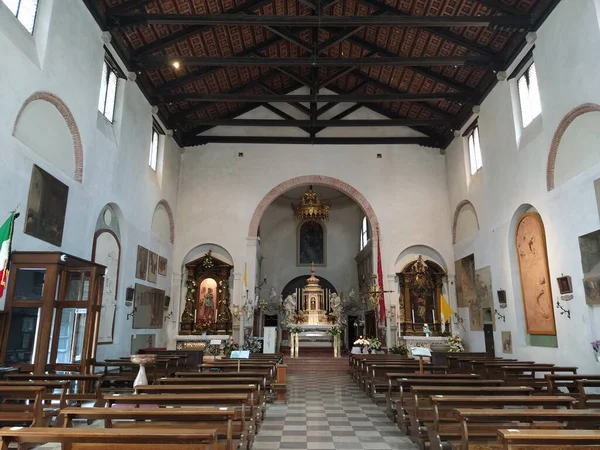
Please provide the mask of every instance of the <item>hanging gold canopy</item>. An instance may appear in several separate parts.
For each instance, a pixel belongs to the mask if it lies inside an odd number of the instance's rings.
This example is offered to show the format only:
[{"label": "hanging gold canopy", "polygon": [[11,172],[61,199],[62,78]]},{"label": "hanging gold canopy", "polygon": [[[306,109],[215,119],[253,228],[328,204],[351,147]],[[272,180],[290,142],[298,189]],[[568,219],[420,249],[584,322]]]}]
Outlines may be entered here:
[{"label": "hanging gold canopy", "polygon": [[314,192],[311,185],[309,190],[304,194],[299,204],[297,205],[292,204],[292,206],[296,220],[302,221],[307,220],[315,220],[328,221],[330,206],[323,203],[319,198],[316,192]]}]

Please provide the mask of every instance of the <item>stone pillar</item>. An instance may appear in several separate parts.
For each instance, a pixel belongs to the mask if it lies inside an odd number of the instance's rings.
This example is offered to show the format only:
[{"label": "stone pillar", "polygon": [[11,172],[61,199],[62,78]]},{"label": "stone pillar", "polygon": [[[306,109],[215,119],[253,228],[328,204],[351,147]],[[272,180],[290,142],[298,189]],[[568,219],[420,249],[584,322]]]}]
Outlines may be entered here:
[{"label": "stone pillar", "polygon": [[[259,243],[259,239],[256,237],[247,237],[246,257],[247,291],[242,293],[247,296],[249,307],[253,309],[256,305],[256,301],[254,293],[258,275],[257,270],[257,254]],[[251,314],[247,315],[248,323],[244,323],[244,327],[253,327],[253,317],[254,309]],[[260,330],[253,330],[253,336],[259,336]],[[244,335],[244,329],[242,326],[241,331],[242,340]]]},{"label": "stone pillar", "polygon": [[[450,306],[454,312],[458,313],[458,309],[456,293],[455,275],[448,275],[445,281],[445,285],[447,296],[447,301],[449,302]],[[454,319],[449,317],[450,327],[450,331],[452,335],[455,335],[458,331],[457,327],[454,323]]]}]

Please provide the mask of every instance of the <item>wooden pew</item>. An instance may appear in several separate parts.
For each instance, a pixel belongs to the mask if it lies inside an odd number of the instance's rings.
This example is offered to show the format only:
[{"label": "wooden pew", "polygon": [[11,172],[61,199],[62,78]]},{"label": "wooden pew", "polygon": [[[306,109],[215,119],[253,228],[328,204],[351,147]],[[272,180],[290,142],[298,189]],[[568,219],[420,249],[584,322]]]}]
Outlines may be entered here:
[{"label": "wooden pew", "polygon": [[123,395],[116,394],[103,396],[108,408],[118,405],[128,405],[138,409],[141,405],[153,405],[158,407],[177,406],[191,406],[189,407],[205,406],[216,407],[214,406],[235,407],[240,411],[242,419],[242,429],[247,430],[248,442],[248,448],[251,447],[256,431],[254,400],[253,393],[231,394],[214,394],[210,393],[196,394],[165,394]]},{"label": "wooden pew", "polygon": [[477,408],[530,408],[545,408],[556,409],[561,408],[572,409],[575,404],[575,398],[568,396],[543,396],[539,395],[511,396],[459,396],[433,395],[430,399],[434,407],[432,415],[427,409],[424,414],[420,414],[419,419],[426,427],[430,444],[430,450],[443,450],[445,442],[460,441],[462,433],[461,426],[453,414],[453,410],[459,408],[466,408],[470,409]]},{"label": "wooden pew", "polygon": [[94,406],[102,406],[103,402],[101,389],[101,385],[103,377],[102,375],[90,375],[70,373],[68,374],[41,374],[37,375],[31,374],[23,374],[19,373],[6,375],[6,380],[27,381],[68,381],[71,383],[69,391],[66,396],[68,404],[79,403],[83,401],[90,401],[94,402]]},{"label": "wooden pew", "polygon": [[43,397],[46,390],[45,386],[0,386],[0,397],[3,401],[0,404],[0,423],[28,424],[32,427],[44,427],[49,425],[49,417],[43,413]]},{"label": "wooden pew", "polygon": [[548,387],[547,388],[547,392],[552,395],[568,394],[578,399],[579,407],[585,407],[585,400],[582,402],[580,398],[579,388],[577,385],[577,381],[589,380],[592,381],[600,381],[600,375],[594,374],[546,374],[545,377]]},{"label": "wooden pew", "polygon": [[242,424],[242,419],[235,409],[226,407],[214,408],[146,408],[126,409],[104,408],[87,408],[69,407],[62,411],[64,427],[71,427],[73,419],[83,419],[89,421],[100,420],[104,422],[105,428],[127,428],[152,427],[193,428],[197,430],[216,429],[219,440],[213,449],[232,450],[237,449],[247,440]]},{"label": "wooden pew", "polygon": [[8,450],[10,444],[15,443],[19,445],[34,444],[59,443],[67,445],[72,450],[87,450],[91,449],[106,450],[145,450],[149,448],[161,450],[212,450],[217,442],[217,429],[197,430],[190,428],[146,428],[143,433],[136,429],[70,428],[35,428],[5,427],[0,430],[0,436],[2,440],[2,450]]},{"label": "wooden pew", "polygon": [[[359,384],[368,395],[375,400],[374,396],[379,392],[386,393],[388,386],[387,373],[392,372],[411,372],[418,373],[420,370],[420,363],[416,360],[412,360],[408,362],[398,363],[379,363],[373,364],[369,363],[365,365],[363,372],[359,374]],[[429,364],[424,364],[423,369],[423,373],[447,373],[447,366],[436,366]]]},{"label": "wooden pew", "polygon": [[478,395],[498,396],[521,395],[531,395],[534,389],[530,387],[504,386],[438,386],[431,385],[427,386],[411,386],[411,390],[412,404],[405,403],[401,406],[397,404],[398,418],[398,425],[402,427],[408,422],[410,426],[407,432],[415,443],[427,438],[427,432],[423,426],[419,418],[433,413],[433,405],[430,398],[435,395],[469,395],[473,396]]},{"label": "wooden pew", "polygon": [[456,450],[471,450],[484,448],[489,449],[501,448],[497,441],[498,430],[506,428],[515,429],[544,428],[558,429],[565,428],[596,428],[600,420],[600,410],[583,409],[464,409],[460,408],[454,410],[454,415],[461,424],[461,442],[451,442],[451,447]]},{"label": "wooden pew", "polygon": [[508,429],[498,430],[498,439],[501,445],[504,450],[529,450],[533,448],[548,450],[579,449],[582,450],[600,449],[600,431],[596,430],[548,430],[526,429],[522,430]]},{"label": "wooden pew", "polygon": [[586,391],[586,388],[600,388],[600,380],[584,379],[575,381],[579,398],[579,408],[587,408],[600,406],[600,394],[594,392],[590,392]]},{"label": "wooden pew", "polygon": [[[27,386],[42,387],[44,390],[42,397],[42,409],[43,415],[54,416],[58,416],[59,412],[67,406],[67,394],[70,387],[70,381],[0,381],[0,387],[15,386]],[[56,425],[60,425],[58,418]],[[53,406],[52,402],[54,402],[57,407]]]}]

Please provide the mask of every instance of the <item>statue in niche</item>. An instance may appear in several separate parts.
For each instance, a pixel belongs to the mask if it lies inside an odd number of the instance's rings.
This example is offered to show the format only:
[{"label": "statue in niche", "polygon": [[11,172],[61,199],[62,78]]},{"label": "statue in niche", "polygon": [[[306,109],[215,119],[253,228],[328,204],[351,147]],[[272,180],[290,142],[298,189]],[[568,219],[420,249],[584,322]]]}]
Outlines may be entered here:
[{"label": "statue in niche", "polygon": [[301,225],[299,232],[299,264],[309,264],[313,263],[318,264],[325,264],[324,241],[324,230],[321,224],[315,221],[307,221]]},{"label": "statue in niche", "polygon": [[289,323],[293,318],[296,312],[296,306],[297,298],[296,300],[296,295],[295,293],[287,296],[284,302],[285,317],[285,321]]},{"label": "statue in niche", "polygon": [[330,295],[330,307],[333,314],[338,318],[340,317],[341,313],[341,309],[342,303],[341,299],[338,295],[337,293],[334,293]]},{"label": "statue in niche", "polygon": [[270,289],[268,297],[269,301],[269,302],[274,304],[277,303],[278,299],[278,298],[275,287],[273,285]]},{"label": "statue in niche", "polygon": [[201,322],[205,324],[210,323],[211,324],[215,322],[215,312],[216,300],[215,296],[217,291],[217,281],[211,278],[207,278],[202,281],[200,287],[200,291],[197,302],[197,306],[196,325],[201,327]]}]

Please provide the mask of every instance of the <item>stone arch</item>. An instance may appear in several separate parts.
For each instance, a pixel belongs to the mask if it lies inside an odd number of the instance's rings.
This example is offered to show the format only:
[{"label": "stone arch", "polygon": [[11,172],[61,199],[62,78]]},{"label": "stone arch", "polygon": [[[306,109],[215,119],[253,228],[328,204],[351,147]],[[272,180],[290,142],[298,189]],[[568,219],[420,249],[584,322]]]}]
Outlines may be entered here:
[{"label": "stone arch", "polygon": [[372,230],[376,230],[379,225],[378,220],[371,205],[367,200],[360,192],[350,185],[343,181],[332,177],[321,175],[306,175],[293,178],[281,183],[269,191],[258,204],[253,215],[249,226],[248,237],[257,237],[259,224],[262,217],[265,211],[272,202],[283,193],[291,189],[299,186],[314,185],[319,185],[331,187],[345,194],[354,200],[361,208],[367,217],[371,225]]},{"label": "stone arch", "polygon": [[53,105],[60,113],[63,117],[72,136],[75,161],[75,167],[73,177],[75,181],[82,183],[83,173],[83,165],[84,161],[83,148],[80,133],[73,115],[67,105],[57,96],[49,92],[37,91],[27,98],[21,107],[17,115],[13,128],[13,135],[15,135],[18,123],[26,107],[33,102],[39,100],[45,101]]},{"label": "stone arch", "polygon": [[[157,204],[157,208],[160,204],[165,209],[169,219],[170,231],[170,241],[173,245],[174,244],[175,234],[175,229],[174,218],[172,210],[169,204],[166,199],[161,199]],[[155,210],[156,212],[156,208],[155,206]]]},{"label": "stone arch", "polygon": [[415,261],[419,255],[422,256],[425,261],[431,261],[435,263],[445,272],[448,273],[448,266],[443,256],[434,248],[424,244],[412,245],[404,249],[397,257],[394,266],[394,272],[397,273],[402,272],[407,264]]},{"label": "stone arch", "polygon": [[572,124],[575,119],[584,114],[592,112],[600,112],[600,105],[592,103],[587,103],[578,106],[570,111],[560,122],[556,130],[552,140],[548,156],[546,173],[547,191],[552,191],[555,187],[555,175],[556,160],[561,140],[568,127]]},{"label": "stone arch", "polygon": [[473,209],[474,212],[478,230],[479,230],[480,226],[478,217],[474,206],[471,201],[465,199],[460,202],[457,206],[454,213],[452,229],[453,244],[456,244],[456,236],[457,226],[459,215],[461,211],[465,206],[470,205]]}]

